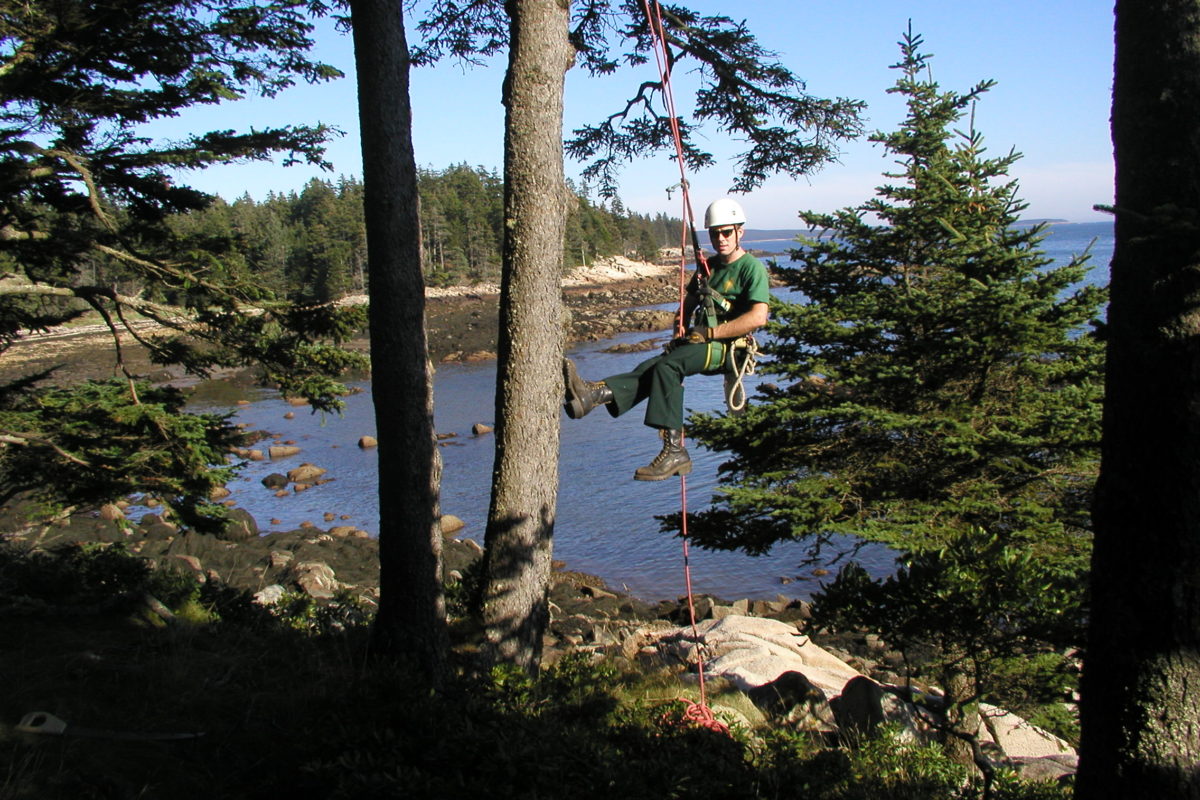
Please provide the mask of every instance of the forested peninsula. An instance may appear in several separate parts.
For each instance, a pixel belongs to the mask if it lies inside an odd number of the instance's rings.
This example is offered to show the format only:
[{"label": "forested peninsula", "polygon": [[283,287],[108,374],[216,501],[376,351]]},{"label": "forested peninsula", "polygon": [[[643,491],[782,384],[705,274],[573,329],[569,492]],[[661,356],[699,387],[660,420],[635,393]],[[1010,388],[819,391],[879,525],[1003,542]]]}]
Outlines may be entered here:
[{"label": "forested peninsula", "polygon": [[[299,302],[325,303],[366,291],[366,235],[363,181],[352,176],[332,180],[312,179],[300,192],[270,193],[259,202],[247,195],[229,201],[220,197],[209,207],[170,217],[173,232],[206,248],[254,281]],[[419,169],[418,179],[422,224],[423,276],[428,287],[460,286],[499,281],[501,263],[503,180],[495,171],[463,163],[442,169]],[[627,210],[618,198],[597,203],[573,188],[562,260],[568,269],[616,254],[654,262],[662,246],[678,245],[680,221],[664,214],[646,215]],[[99,266],[98,279],[121,282],[134,280],[117,266]],[[125,285],[129,293],[149,287]]]}]

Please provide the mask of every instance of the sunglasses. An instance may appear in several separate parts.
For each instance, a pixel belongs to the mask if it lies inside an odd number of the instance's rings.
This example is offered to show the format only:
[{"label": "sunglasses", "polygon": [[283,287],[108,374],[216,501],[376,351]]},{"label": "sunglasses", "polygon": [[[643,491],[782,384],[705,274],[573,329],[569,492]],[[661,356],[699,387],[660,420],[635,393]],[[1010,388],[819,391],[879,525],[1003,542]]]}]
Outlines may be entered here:
[{"label": "sunglasses", "polygon": [[710,236],[715,239],[726,238],[732,237],[737,228],[733,227],[728,227],[726,228],[715,228],[709,229]]}]

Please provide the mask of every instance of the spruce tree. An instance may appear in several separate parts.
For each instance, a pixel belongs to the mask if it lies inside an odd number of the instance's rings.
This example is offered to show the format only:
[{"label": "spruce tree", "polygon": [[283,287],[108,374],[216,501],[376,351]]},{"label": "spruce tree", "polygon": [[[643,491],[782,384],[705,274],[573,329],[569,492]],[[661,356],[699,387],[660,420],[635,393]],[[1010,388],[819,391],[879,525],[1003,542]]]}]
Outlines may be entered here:
[{"label": "spruce tree", "polygon": [[[1017,224],[1023,205],[1007,173],[1019,154],[989,158],[973,122],[975,103],[993,84],[983,81],[964,93],[943,91],[930,76],[920,37],[908,32],[901,44],[900,76],[892,91],[906,98],[908,115],[897,131],[872,136],[900,165],[869,201],[831,214],[800,213],[815,234],[777,274],[800,299],[775,305],[766,371],[779,377],[742,416],[694,418],[690,433],[709,446],[730,453],[721,494],[688,525],[691,537],[703,546],[763,553],[779,540],[809,540],[816,549],[836,541],[879,542],[899,552],[901,569],[889,579],[873,581],[860,569],[846,568],[816,604],[829,620],[872,626],[898,647],[933,646],[943,687],[964,713],[987,687],[989,671],[1019,643],[1077,641],[1082,615],[1081,581],[1090,540],[1088,511],[1098,460],[1102,350],[1093,322],[1106,290],[1084,284],[1086,255],[1054,267],[1039,248],[1045,227]],[[956,725],[960,734],[971,730],[965,718]]]},{"label": "spruce tree", "polygon": [[[308,58],[312,27],[307,0],[133,0],[4,2],[0,2],[0,355],[30,330],[43,330],[92,310],[112,332],[116,385],[83,385],[49,392],[31,387],[48,377],[7,368],[0,386],[0,499],[25,491],[58,508],[114,499],[137,485],[150,487],[197,522],[221,509],[207,503],[207,489],[229,475],[220,465],[232,434],[225,420],[184,415],[179,391],[146,389],[123,357],[119,336],[131,337],[146,347],[155,363],[181,365],[201,377],[214,368],[256,364],[287,393],[307,396],[321,409],[337,408],[345,388],[332,377],[365,361],[337,346],[364,323],[361,310],[290,306],[249,272],[245,259],[233,249],[231,220],[209,217],[216,227],[167,224],[170,215],[208,208],[214,199],[183,184],[184,173],[210,165],[273,158],[326,166],[322,147],[331,130],[324,126],[286,126],[242,133],[231,130],[197,132],[177,142],[155,139],[144,126],[198,105],[210,105],[256,93],[270,98],[298,80],[321,81],[341,76],[334,68]],[[148,335],[133,323],[140,316],[158,324],[158,334]]]}]

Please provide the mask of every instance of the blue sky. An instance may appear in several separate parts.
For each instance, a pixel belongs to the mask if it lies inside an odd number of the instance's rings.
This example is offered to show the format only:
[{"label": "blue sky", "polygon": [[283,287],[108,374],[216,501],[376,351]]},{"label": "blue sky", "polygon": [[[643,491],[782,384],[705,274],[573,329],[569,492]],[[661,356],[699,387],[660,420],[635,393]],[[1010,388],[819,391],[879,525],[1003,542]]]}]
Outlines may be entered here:
[{"label": "blue sky", "polygon": [[[964,91],[987,77],[998,82],[977,106],[976,125],[992,155],[1014,148],[1024,155],[1011,171],[1029,208],[1023,215],[1081,222],[1105,219],[1092,205],[1112,203],[1112,155],[1109,128],[1113,51],[1111,4],[1092,0],[1010,0],[1006,3],[951,0],[845,0],[821,3],[792,0],[750,0],[736,4],[698,0],[689,4],[701,12],[741,18],[818,97],[843,96],[867,101],[867,130],[893,130],[904,116],[903,100],[885,92],[896,78],[897,43],[911,18],[913,30],[923,36],[935,79],[946,89]],[[269,192],[299,190],[313,176],[361,175],[351,39],[323,23],[318,32],[317,57],[342,69],[348,77],[324,86],[298,86],[271,100],[252,99],[190,112],[152,129],[156,135],[177,136],[187,131],[325,122],[346,132],[328,147],[334,172],[266,164],[232,165],[189,175],[186,182],[231,200],[245,193],[260,200]],[[484,67],[464,67],[451,63],[413,71],[414,143],[418,165],[439,169],[461,162],[498,170],[502,167],[502,58]],[[799,209],[825,211],[866,201],[893,163],[865,139],[844,146],[842,160],[801,181],[777,178],[742,198],[752,228],[796,228]],[[568,73],[565,130],[617,109],[631,87],[654,76],[653,64],[598,80],[575,68]],[[665,188],[678,182],[678,168],[666,155],[625,168],[620,196],[628,208],[645,213],[680,213],[678,194],[669,199]],[[745,147],[714,129],[704,131],[705,143],[718,158],[717,166],[690,177],[697,205],[726,193],[732,177],[733,157]],[[681,111],[689,107],[685,75],[676,74],[676,96]],[[579,166],[568,161],[568,175],[577,175]]]}]

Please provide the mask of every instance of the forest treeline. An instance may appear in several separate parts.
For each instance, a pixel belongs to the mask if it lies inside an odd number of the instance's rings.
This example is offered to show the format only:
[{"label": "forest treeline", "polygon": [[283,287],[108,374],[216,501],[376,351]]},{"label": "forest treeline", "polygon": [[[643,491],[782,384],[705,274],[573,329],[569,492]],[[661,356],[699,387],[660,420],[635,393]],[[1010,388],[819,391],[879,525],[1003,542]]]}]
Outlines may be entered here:
[{"label": "forest treeline", "polygon": [[[336,181],[313,179],[299,192],[271,193],[260,203],[246,194],[230,203],[221,198],[206,209],[179,215],[171,221],[176,233],[218,251],[231,268],[297,301],[324,302],[366,290],[366,241],[362,179],[343,176]],[[503,179],[498,172],[462,163],[442,170],[420,169],[418,173],[423,243],[423,271],[427,285],[443,286],[499,280],[502,239]],[[564,264],[570,268],[604,256],[623,255],[652,261],[662,247],[677,242],[681,222],[662,213],[652,216],[627,211],[619,199],[597,204],[571,186],[575,201],[571,207],[564,245]]]}]

